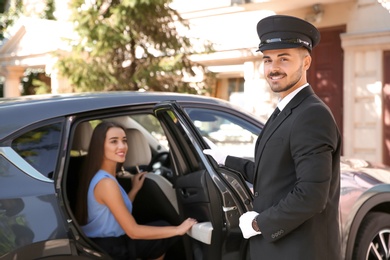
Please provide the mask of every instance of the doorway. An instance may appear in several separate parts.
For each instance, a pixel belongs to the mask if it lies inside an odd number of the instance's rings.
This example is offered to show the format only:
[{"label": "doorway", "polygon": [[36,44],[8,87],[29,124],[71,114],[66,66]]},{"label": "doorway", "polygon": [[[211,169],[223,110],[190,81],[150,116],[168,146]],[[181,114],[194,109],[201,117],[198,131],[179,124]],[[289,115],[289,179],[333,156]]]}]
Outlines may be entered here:
[{"label": "doorway", "polygon": [[336,27],[332,27],[319,29],[321,36],[320,43],[312,50],[312,58],[313,58],[311,66],[308,72],[308,81],[317,95],[328,105],[334,116],[334,117],[343,137],[343,58],[343,51],[341,45],[341,40],[340,35],[346,31],[346,26],[338,26]]},{"label": "doorway", "polygon": [[385,51],[383,54],[383,111],[382,116],[383,116],[382,120],[383,124],[383,163],[390,166],[390,51]]}]

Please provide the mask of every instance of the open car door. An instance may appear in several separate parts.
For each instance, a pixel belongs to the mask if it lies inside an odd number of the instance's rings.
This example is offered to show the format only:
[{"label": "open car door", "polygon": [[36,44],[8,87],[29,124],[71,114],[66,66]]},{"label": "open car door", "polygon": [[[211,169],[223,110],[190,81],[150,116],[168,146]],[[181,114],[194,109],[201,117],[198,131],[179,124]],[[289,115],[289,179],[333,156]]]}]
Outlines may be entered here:
[{"label": "open car door", "polygon": [[188,116],[175,101],[171,102],[163,102],[155,106],[154,111],[164,130],[169,144],[172,163],[172,170],[174,174],[173,184],[176,191],[180,214],[183,219],[190,217],[195,218],[198,222],[189,233],[190,238],[187,244],[189,254],[186,259],[247,259],[247,241],[243,237],[239,227],[239,217],[247,211],[252,210],[252,195],[241,174],[225,167],[218,166],[212,158],[203,154],[203,150],[209,147]]}]

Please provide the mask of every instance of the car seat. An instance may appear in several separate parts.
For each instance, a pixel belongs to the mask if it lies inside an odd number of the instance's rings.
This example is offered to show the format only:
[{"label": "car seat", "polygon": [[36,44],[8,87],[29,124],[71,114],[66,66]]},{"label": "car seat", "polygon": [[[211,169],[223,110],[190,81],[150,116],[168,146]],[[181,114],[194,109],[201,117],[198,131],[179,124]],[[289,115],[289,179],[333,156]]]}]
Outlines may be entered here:
[{"label": "car seat", "polygon": [[66,187],[68,201],[69,201],[70,208],[74,211],[77,197],[77,192],[81,168],[87,154],[89,146],[93,131],[91,124],[87,121],[81,123],[77,126],[73,135],[73,139],[70,154],[70,158],[67,172],[66,181],[67,189]]},{"label": "car seat", "polygon": [[[177,224],[180,223],[178,209],[177,199],[175,190],[170,182],[162,176],[149,171],[146,176],[142,189],[139,191],[133,204],[133,214],[139,223],[145,223],[161,219],[163,219],[173,224]],[[117,175],[119,182],[126,191],[129,192],[131,188],[131,179],[135,173],[148,169],[148,166],[152,158],[152,153],[148,142],[145,136],[137,129],[126,129],[128,148],[126,159],[123,165],[124,171],[120,170]]]}]

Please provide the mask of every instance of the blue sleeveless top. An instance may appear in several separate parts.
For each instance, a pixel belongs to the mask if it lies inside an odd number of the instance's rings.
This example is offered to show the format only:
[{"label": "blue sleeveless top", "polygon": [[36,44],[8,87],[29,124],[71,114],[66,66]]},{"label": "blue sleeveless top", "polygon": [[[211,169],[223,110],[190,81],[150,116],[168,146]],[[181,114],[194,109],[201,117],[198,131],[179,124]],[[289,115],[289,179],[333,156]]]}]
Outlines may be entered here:
[{"label": "blue sleeveless top", "polygon": [[117,237],[125,234],[125,232],[116,220],[114,216],[106,205],[101,204],[97,202],[94,195],[94,191],[95,187],[99,181],[105,178],[109,178],[113,179],[117,183],[119,187],[124,201],[126,206],[131,213],[132,211],[132,203],[129,198],[128,195],[117,181],[115,177],[103,170],[99,170],[92,179],[89,186],[88,191],[87,199],[88,209],[88,219],[87,224],[81,227],[83,231],[87,237]]}]

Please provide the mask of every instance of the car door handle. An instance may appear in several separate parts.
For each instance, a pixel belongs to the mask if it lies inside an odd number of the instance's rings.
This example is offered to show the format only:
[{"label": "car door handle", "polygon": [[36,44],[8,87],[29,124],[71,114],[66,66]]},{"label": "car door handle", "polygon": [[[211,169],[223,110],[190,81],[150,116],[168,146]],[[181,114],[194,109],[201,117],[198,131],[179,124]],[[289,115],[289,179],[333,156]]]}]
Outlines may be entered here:
[{"label": "car door handle", "polygon": [[183,198],[187,198],[195,194],[193,191],[192,193],[187,190],[188,189],[183,188],[179,190],[181,191],[181,193],[183,197]]},{"label": "car door handle", "polygon": [[228,207],[224,207],[224,205],[222,208],[224,212],[233,211],[233,210],[237,210],[237,206]]}]

